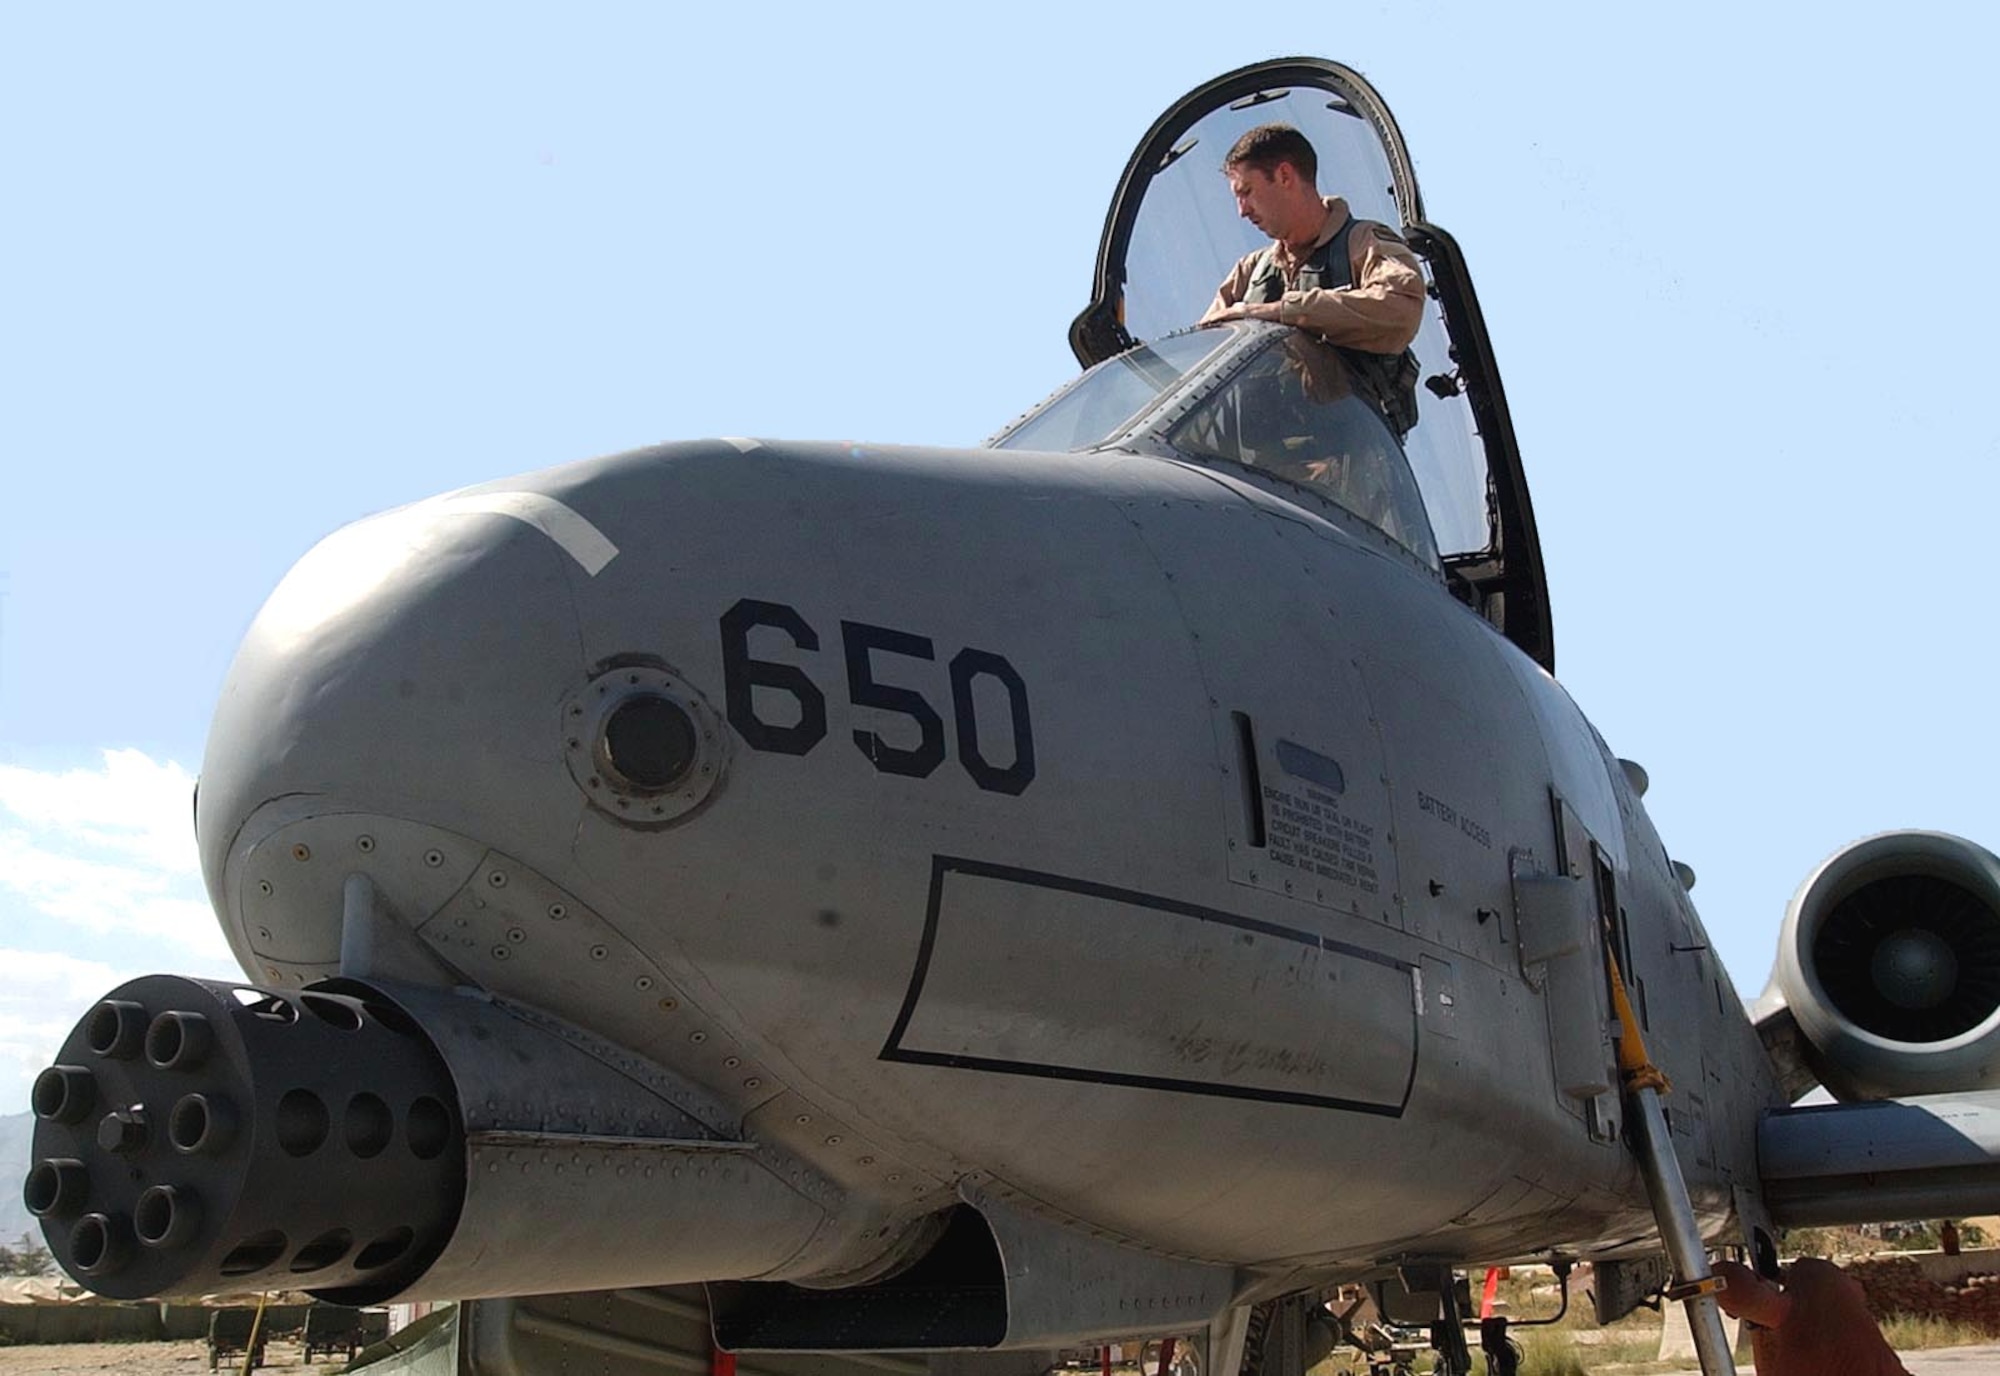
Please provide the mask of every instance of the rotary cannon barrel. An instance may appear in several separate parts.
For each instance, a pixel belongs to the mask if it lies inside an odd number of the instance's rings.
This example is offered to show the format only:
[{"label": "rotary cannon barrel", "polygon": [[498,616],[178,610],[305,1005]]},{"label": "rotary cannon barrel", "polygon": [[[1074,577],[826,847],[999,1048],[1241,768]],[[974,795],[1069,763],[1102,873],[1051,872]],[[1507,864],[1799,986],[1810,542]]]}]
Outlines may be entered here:
[{"label": "rotary cannon barrel", "polygon": [[116,1298],[289,1287],[349,1305],[397,1296],[456,1299],[773,1276],[849,1270],[893,1246],[892,1231],[869,1209],[842,1215],[840,1189],[796,1160],[745,1138],[729,1108],[668,1069],[549,1014],[472,988],[339,979],[296,992],[152,975],[116,989],[87,1014],[35,1086],[36,1138],[25,1194],[62,1266],[93,1291]]},{"label": "rotary cannon barrel", "polygon": [[117,1298],[290,1286],[357,1303],[398,1292],[431,1263],[452,1236],[464,1197],[464,1130],[448,1067],[430,1038],[396,1006],[364,993],[279,991],[156,974],[115,989],[83,1018],[32,1088],[36,1127],[24,1198],[60,1264],[99,1293]]}]

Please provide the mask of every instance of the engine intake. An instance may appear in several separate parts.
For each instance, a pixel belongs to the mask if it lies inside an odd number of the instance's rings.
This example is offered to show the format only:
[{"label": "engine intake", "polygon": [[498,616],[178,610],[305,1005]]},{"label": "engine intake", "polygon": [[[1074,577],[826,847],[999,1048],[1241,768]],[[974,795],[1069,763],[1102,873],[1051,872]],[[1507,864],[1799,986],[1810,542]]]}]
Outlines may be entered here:
[{"label": "engine intake", "polygon": [[2000,859],[1972,842],[1939,832],[1899,831],[1867,838],[1838,851],[1806,879],[1787,911],[1774,980],[1807,1044],[1810,1067],[1828,1089],[1845,1101],[2000,1088]]}]

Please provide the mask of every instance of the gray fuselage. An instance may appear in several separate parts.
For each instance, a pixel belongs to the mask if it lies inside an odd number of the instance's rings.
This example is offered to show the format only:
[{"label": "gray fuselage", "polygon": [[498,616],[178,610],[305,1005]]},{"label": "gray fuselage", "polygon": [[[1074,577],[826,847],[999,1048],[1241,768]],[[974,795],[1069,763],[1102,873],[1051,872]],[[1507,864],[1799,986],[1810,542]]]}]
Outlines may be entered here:
[{"label": "gray fuselage", "polygon": [[[1607,918],[1655,1059],[1674,1081],[1673,1122],[1690,1188],[1711,1232],[1726,1227],[1734,1186],[1755,1190],[1754,1118],[1779,1099],[1768,1063],[1624,772],[1557,683],[1451,596],[1439,574],[1365,525],[1281,482],[1133,451],[1054,455],[725,441],[663,446],[478,487],[354,524],[315,549],[273,594],[239,653],[214,724],[197,809],[205,874],[231,944],[253,978],[294,985],[341,972],[343,878],[366,873],[415,944],[375,953],[373,975],[478,987],[549,1011],[700,1085],[751,1136],[833,1181],[853,1230],[844,1257],[970,1190],[1151,1250],[1229,1263],[1360,1268],[1402,1255],[1484,1259],[1615,1247],[1651,1232],[1651,1213],[1619,1126],[1599,918]],[[662,807],[605,796],[576,723],[626,668],[698,702],[708,776]],[[1585,905],[1522,896],[1566,874]]]}]

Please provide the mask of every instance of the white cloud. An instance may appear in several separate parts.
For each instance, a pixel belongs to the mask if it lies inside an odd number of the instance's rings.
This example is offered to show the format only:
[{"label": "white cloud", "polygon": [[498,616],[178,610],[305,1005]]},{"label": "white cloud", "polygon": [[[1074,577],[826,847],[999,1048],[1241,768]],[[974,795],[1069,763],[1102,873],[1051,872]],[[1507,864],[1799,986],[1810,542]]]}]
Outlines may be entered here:
[{"label": "white cloud", "polygon": [[0,830],[0,886],[10,889],[35,910],[62,923],[96,933],[123,933],[170,941],[207,953],[223,948],[215,919],[197,880],[90,854],[65,853],[22,831]]},{"label": "white cloud", "polygon": [[0,889],[9,890],[31,909],[61,924],[100,934],[126,934],[174,943],[195,955],[226,958],[226,948],[202,889],[191,821],[192,776],[176,762],[157,763],[137,750],[106,750],[102,769],[45,773],[14,766],[0,766]]},{"label": "white cloud", "polygon": [[122,856],[164,874],[198,874],[192,822],[193,776],[176,762],[156,762],[139,750],[103,750],[103,769],[45,773],[13,766],[0,766],[0,807],[37,833],[60,835],[103,855]]},{"label": "white cloud", "polygon": [[119,971],[105,964],[55,953],[0,948],[0,969],[7,973],[0,985],[0,1112],[13,1113],[26,1109],[32,1079],[53,1060],[63,1040],[88,1009],[109,990],[140,971]]},{"label": "white cloud", "polygon": [[[176,763],[155,761],[137,750],[106,750],[100,768],[50,772],[0,765],[0,920],[13,945],[57,945],[67,949],[0,949],[0,1113],[26,1107],[29,1086],[85,1011],[109,989],[138,974],[161,970],[228,977],[235,968],[202,886],[191,822],[192,775]],[[111,951],[115,965],[87,957]]]}]

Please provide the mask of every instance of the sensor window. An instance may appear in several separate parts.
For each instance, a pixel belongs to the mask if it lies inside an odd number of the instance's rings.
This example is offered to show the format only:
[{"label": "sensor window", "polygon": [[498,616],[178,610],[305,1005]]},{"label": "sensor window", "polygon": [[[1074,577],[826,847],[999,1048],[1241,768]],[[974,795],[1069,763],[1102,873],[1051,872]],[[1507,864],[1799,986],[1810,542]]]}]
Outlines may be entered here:
[{"label": "sensor window", "polygon": [[691,770],[699,747],[696,727],[685,710],[671,700],[655,694],[636,694],[616,706],[606,717],[603,732],[604,761],[615,782],[640,792],[661,793],[677,785]]}]

